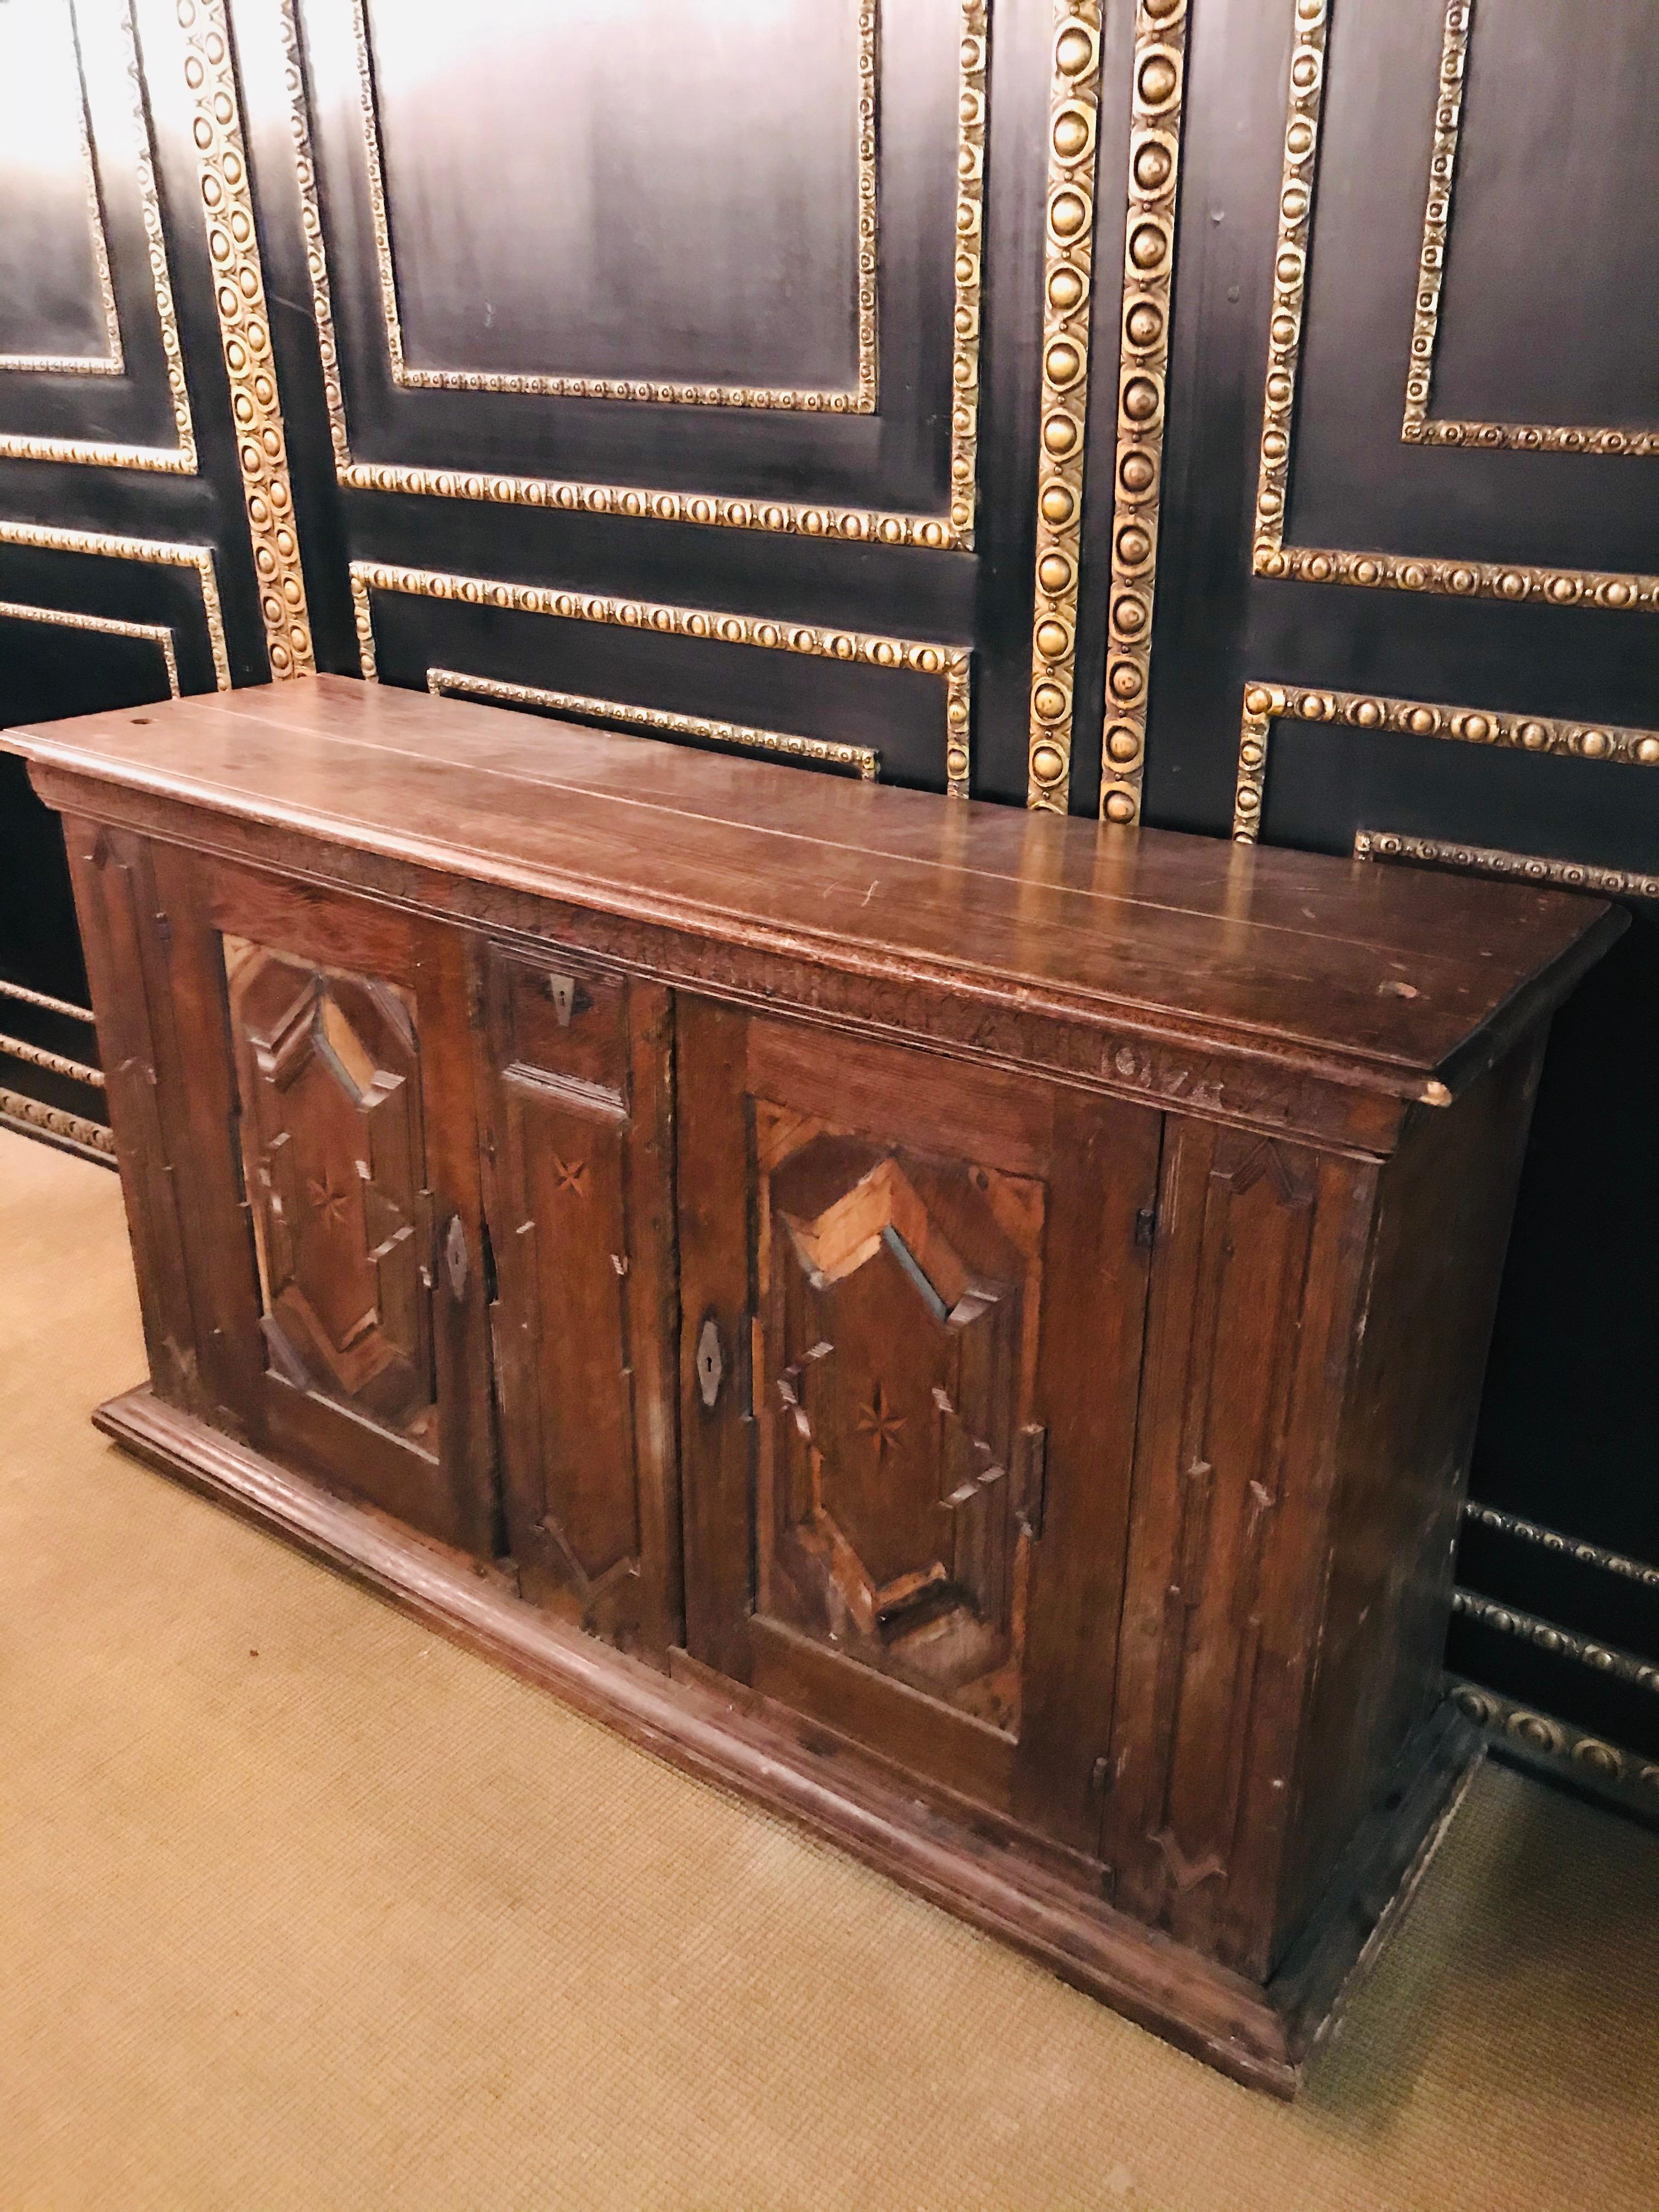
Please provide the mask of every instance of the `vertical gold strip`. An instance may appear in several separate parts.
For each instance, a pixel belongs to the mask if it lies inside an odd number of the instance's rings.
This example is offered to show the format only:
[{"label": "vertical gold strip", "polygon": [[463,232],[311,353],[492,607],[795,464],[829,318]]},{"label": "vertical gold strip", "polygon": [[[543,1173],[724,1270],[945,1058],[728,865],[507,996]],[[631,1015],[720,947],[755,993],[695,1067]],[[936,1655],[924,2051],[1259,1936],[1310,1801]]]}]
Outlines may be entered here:
[{"label": "vertical gold strip", "polygon": [[1101,818],[1124,824],[1138,822],[1144,773],[1167,390],[1168,346],[1173,280],[1188,0],[1139,0],[1136,16],[1121,320],[1101,804]]},{"label": "vertical gold strip", "polygon": [[951,462],[951,544],[971,550],[976,519],[981,338],[982,305],[983,233],[988,41],[988,0],[962,0],[959,88]]},{"label": "vertical gold strip", "polygon": [[1289,571],[1284,550],[1291,447],[1324,80],[1328,0],[1297,0],[1273,271],[1273,295],[1260,454],[1254,564],[1257,574],[1280,575]]},{"label": "vertical gold strip", "polygon": [[1100,0],[1055,0],[1047,189],[1036,558],[1027,805],[1064,812],[1067,804],[1073,712],[1073,679],[1088,380],[1088,342],[1100,84]]},{"label": "vertical gold strip", "polygon": [[1468,38],[1473,12],[1472,0],[1449,0],[1445,15],[1434,136],[1419,258],[1419,270],[1401,434],[1407,442],[1421,439],[1430,403],[1460,129]]},{"label": "vertical gold strip", "polygon": [[280,401],[224,0],[178,0],[175,15],[186,40],[185,78],[196,103],[193,124],[222,348],[237,436],[238,454],[271,673],[276,680],[312,673],[315,664],[293,504]]}]

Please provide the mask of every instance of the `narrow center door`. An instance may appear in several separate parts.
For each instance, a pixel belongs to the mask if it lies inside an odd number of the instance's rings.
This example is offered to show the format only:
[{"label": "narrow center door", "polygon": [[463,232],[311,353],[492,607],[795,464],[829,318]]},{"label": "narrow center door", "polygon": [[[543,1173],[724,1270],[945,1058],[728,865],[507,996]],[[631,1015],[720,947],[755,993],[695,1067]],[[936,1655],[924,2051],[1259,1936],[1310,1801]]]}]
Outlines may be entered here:
[{"label": "narrow center door", "polygon": [[1095,1856],[1118,1631],[1160,1129],[1158,1115],[1031,1079],[683,1000],[678,1014],[679,1179],[688,1646],[694,1658],[918,1773]]}]

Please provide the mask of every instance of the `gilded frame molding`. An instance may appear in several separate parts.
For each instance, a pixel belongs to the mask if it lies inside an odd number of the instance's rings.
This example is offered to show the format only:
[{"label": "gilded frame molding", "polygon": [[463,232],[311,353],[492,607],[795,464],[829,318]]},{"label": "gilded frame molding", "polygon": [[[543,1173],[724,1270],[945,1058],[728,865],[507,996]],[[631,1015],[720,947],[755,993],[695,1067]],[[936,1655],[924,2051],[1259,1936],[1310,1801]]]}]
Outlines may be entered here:
[{"label": "gilded frame molding", "polygon": [[0,1127],[9,1126],[33,1136],[46,1136],[70,1149],[95,1155],[102,1164],[113,1164],[115,1155],[114,1139],[108,1127],[0,1086]]},{"label": "gilded frame molding", "polygon": [[991,0],[957,0],[960,20],[949,510],[940,516],[817,501],[739,498],[513,474],[357,460],[352,452],[332,305],[297,0],[277,0],[290,133],[337,479],[346,489],[458,499],[940,550],[970,551],[974,545],[977,497],[987,73]]},{"label": "gilded frame molding", "polygon": [[1030,687],[1027,807],[1060,812],[1066,809],[1074,716],[1074,652],[1081,562],[1081,522],[1085,457],[1099,116],[1102,17],[1100,0],[1053,0],[1043,280],[1033,647]]},{"label": "gilded frame molding", "polygon": [[191,569],[198,579],[218,690],[230,690],[232,679],[213,549],[209,546],[137,538],[62,526],[0,519],[0,545],[33,550],[66,553]]},{"label": "gilded frame molding", "polygon": [[[167,625],[143,623],[27,604],[0,600],[0,619],[36,622],[85,632],[94,632],[148,641],[157,645],[162,654],[171,697],[181,696],[173,632]],[[54,1012],[65,1012],[64,1002],[48,1001],[37,994],[27,994],[0,979],[0,995],[25,996],[28,1002],[46,1006]]]},{"label": "gilded frame molding", "polygon": [[1286,544],[1285,535],[1308,270],[1316,195],[1328,27],[1334,0],[1293,0],[1294,26],[1280,188],[1253,540],[1252,573],[1256,576],[1510,601],[1591,606],[1614,611],[1659,611],[1659,574],[1598,571],[1531,563],[1496,562]]},{"label": "gilded frame molding", "polygon": [[1554,1657],[1569,1659],[1588,1669],[1659,1696],[1659,1665],[1617,1647],[1568,1630],[1558,1623],[1459,1586],[1453,1591],[1453,1616],[1472,1620],[1498,1632],[1529,1643]]},{"label": "gilded frame molding", "polygon": [[[131,0],[120,0],[118,12],[124,39],[124,60],[131,101],[139,199],[178,444],[171,448],[72,438],[65,439],[0,431],[0,459],[137,470],[145,472],[195,476],[199,462],[154,164],[154,154]],[[115,311],[106,248],[102,258],[110,313]],[[78,65],[80,55],[79,27],[71,2]],[[125,371],[124,354],[116,372]],[[0,361],[0,368],[18,365]]]},{"label": "gilded frame molding", "polygon": [[1502,1694],[1462,1679],[1454,1679],[1451,1694],[1462,1713],[1495,1737],[1504,1737],[1554,1766],[1557,1771],[1626,1795],[1626,1802],[1641,1804],[1650,1813],[1659,1813],[1659,1763],[1589,1734],[1574,1725],[1515,1702]]},{"label": "gilded frame molding", "polygon": [[1659,432],[1430,416],[1445,261],[1449,243],[1474,0],[1446,0],[1439,82],[1419,264],[1419,287],[1401,436],[1407,443],[1642,457],[1659,456]]},{"label": "gilded frame molding", "polygon": [[[1659,1592],[1658,1567],[1472,1499],[1463,1504],[1463,1518],[1519,1540]],[[1510,867],[1492,867],[1492,861],[1519,861],[1528,880],[1545,881],[1567,888],[1624,891],[1644,896],[1659,896],[1659,878],[1623,877],[1622,872],[1525,856],[1487,853],[1477,848],[1449,848],[1448,864],[1462,866],[1472,872],[1510,874]],[[1360,854],[1358,836],[1355,857],[1418,858],[1405,851]],[[1389,834],[1361,832],[1367,836]]]},{"label": "gilded frame molding", "polygon": [[278,681],[313,672],[315,665],[277,382],[225,0],[176,0],[174,13],[185,42],[184,76],[195,106],[193,131],[222,356],[229,387],[245,507],[271,676]]},{"label": "gilded frame molding", "polygon": [[1391,732],[1615,764],[1659,768],[1659,731],[1520,714],[1510,711],[1468,708],[1295,684],[1255,681],[1243,689],[1232,835],[1235,842],[1255,843],[1260,834],[1273,721],[1291,717],[1322,726],[1340,724],[1375,733]]},{"label": "gilded frame molding", "polygon": [[[1389,830],[1362,828],[1355,832],[1352,850],[1355,859],[1412,862],[1571,890],[1659,900],[1659,876]],[[1570,1551],[1577,1559],[1647,1579],[1659,1589],[1659,1568],[1648,1568],[1500,1511],[1470,1503],[1465,1506],[1466,1516],[1555,1550]]]},{"label": "gilded frame molding", "polygon": [[881,757],[875,748],[817,738],[490,678],[429,665],[426,672],[428,691],[437,696],[453,696],[508,705],[550,709],[581,715],[642,732],[694,738],[795,760],[851,769],[862,781],[878,781]]},{"label": "gilded frame molding", "polygon": [[106,1079],[101,1069],[0,1032],[0,1057],[9,1058],[99,1091],[106,1090]]},{"label": "gilded frame molding", "polygon": [[878,395],[877,104],[879,0],[857,0],[858,135],[855,260],[857,359],[854,385],[851,392],[711,385],[686,382],[411,368],[406,364],[385,180],[368,0],[351,0],[362,135],[367,168],[383,323],[394,383],[404,388],[490,392],[836,414],[874,414]]},{"label": "gilded frame molding", "polygon": [[969,795],[972,649],[725,613],[365,561],[353,561],[349,571],[362,675],[367,682],[379,680],[371,595],[376,590],[413,596],[856,663],[888,670],[906,670],[940,678],[946,696],[946,788],[952,797]]},{"label": "gilded frame molding", "polygon": [[1164,434],[1170,319],[1172,309],[1179,169],[1184,109],[1186,48],[1190,0],[1138,0],[1121,317],[1100,817],[1125,824],[1139,821],[1146,737]]},{"label": "gilded frame molding", "polygon": [[114,293],[97,168],[91,137],[90,114],[77,10],[74,0],[64,0],[76,65],[77,88],[77,127],[88,233],[105,335],[106,352],[100,356],[59,356],[0,353],[0,372],[113,377],[124,375],[125,365],[117,301]]}]

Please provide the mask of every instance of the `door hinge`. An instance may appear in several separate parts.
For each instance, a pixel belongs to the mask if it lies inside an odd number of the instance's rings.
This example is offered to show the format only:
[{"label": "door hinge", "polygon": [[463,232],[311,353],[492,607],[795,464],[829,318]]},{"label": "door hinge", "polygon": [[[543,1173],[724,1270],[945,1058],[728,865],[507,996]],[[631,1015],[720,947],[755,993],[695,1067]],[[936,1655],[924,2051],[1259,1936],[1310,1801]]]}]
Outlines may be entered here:
[{"label": "door hinge", "polygon": [[465,1228],[460,1216],[457,1214],[451,1218],[443,1245],[443,1260],[453,1297],[457,1304],[464,1302],[469,1273],[470,1257]]},{"label": "door hinge", "polygon": [[1091,1772],[1090,1785],[1091,1794],[1103,1798],[1109,1792],[1112,1778],[1111,1761],[1109,1757],[1103,1755],[1096,1759]]},{"label": "door hinge", "polygon": [[1154,1204],[1139,1209],[1135,1218],[1134,1242],[1137,1249],[1152,1249],[1155,1244],[1158,1223],[1158,1206]]}]

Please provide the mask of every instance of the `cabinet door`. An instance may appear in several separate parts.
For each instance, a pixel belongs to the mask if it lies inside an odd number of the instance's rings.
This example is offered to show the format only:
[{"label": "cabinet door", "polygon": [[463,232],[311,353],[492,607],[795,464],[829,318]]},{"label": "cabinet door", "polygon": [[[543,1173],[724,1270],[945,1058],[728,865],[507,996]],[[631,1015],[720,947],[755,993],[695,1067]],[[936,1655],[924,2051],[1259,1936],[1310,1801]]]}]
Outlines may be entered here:
[{"label": "cabinet door", "polygon": [[592,973],[555,955],[525,955],[491,946],[485,956],[489,1052],[483,1110],[487,1204],[498,1284],[495,1316],[507,1534],[526,1596],[641,1655],[661,1660],[679,1639],[678,1500],[675,1460],[671,1002],[662,988]]},{"label": "cabinet door", "polygon": [[185,1125],[173,1157],[185,1160],[191,1269],[211,1300],[253,1315],[252,1330],[209,1326],[229,1347],[232,1397],[256,1443],[429,1534],[487,1555],[493,1547],[493,1472],[477,1140],[469,1069],[465,937],[459,932],[389,909],[159,847],[153,848],[161,950],[177,1036],[169,1113]]},{"label": "cabinet door", "polygon": [[1013,1076],[681,1000],[678,1032],[679,1180],[688,1645],[693,1656],[902,1765],[1091,1854],[1099,1837],[1095,1775],[1107,1748],[1160,1126],[1157,1115]]}]

